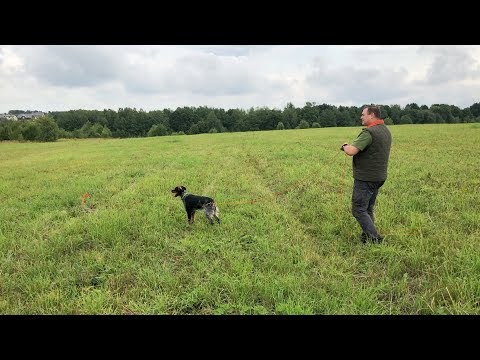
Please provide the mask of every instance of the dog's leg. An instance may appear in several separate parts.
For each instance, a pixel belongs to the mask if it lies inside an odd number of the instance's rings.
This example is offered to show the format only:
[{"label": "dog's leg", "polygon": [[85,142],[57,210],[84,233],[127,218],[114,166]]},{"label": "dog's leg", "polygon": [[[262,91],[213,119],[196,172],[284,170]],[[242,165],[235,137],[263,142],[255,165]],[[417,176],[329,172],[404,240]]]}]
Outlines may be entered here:
[{"label": "dog's leg", "polygon": [[213,221],[212,214],[208,209],[205,212],[205,214],[211,226],[212,224],[213,226]]},{"label": "dog's leg", "polygon": [[195,210],[188,210],[187,212],[188,218],[188,222],[189,224],[193,224],[194,222],[195,214]]},{"label": "dog's leg", "polygon": [[218,223],[220,224],[219,211],[218,207],[215,206],[214,212],[214,216]]}]

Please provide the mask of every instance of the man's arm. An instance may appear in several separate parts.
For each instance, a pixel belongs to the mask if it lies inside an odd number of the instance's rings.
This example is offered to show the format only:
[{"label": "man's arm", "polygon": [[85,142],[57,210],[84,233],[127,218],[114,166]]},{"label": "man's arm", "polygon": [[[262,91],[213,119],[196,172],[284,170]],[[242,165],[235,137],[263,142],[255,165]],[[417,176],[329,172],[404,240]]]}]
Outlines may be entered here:
[{"label": "man's arm", "polygon": [[368,131],[364,130],[363,130],[352,144],[345,143],[341,146],[341,150],[345,152],[348,156],[353,156],[364,150],[372,143],[372,139],[371,135]]},{"label": "man's arm", "polygon": [[352,156],[356,155],[360,150],[354,146],[347,143],[344,143],[341,148],[347,155]]}]

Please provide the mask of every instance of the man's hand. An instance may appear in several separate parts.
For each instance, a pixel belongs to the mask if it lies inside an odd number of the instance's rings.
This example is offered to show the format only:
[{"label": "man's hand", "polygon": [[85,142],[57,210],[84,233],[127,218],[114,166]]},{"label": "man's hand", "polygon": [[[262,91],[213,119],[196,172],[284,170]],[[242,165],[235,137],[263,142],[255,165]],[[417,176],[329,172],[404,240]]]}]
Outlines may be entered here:
[{"label": "man's hand", "polygon": [[340,149],[342,151],[344,151],[344,146],[348,145],[348,143],[344,143],[344,145],[343,143]]}]

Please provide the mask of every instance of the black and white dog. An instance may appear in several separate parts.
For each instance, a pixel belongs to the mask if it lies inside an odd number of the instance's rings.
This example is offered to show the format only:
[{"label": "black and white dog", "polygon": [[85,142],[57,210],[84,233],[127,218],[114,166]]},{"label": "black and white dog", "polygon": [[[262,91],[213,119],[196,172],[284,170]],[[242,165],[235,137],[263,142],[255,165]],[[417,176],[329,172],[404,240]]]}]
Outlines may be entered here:
[{"label": "black and white dog", "polygon": [[213,225],[214,216],[218,223],[220,223],[219,214],[219,210],[215,203],[214,199],[204,196],[195,195],[188,193],[186,187],[182,186],[178,186],[170,192],[175,193],[175,197],[180,196],[184,204],[188,219],[188,224],[193,224],[196,210],[200,210],[204,211],[207,218],[210,224]]}]

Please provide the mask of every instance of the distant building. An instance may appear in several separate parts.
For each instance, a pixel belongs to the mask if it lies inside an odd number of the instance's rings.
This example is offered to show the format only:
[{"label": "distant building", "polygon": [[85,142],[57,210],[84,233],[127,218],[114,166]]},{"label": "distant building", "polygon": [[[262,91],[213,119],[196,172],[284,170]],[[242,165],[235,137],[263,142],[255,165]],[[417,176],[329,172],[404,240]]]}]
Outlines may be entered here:
[{"label": "distant building", "polygon": [[41,112],[34,112],[30,113],[25,113],[17,114],[17,118],[22,120],[27,119],[32,119],[44,116],[47,113]]},{"label": "distant building", "polygon": [[0,119],[11,120],[18,120],[17,116],[12,114],[0,114]]}]

